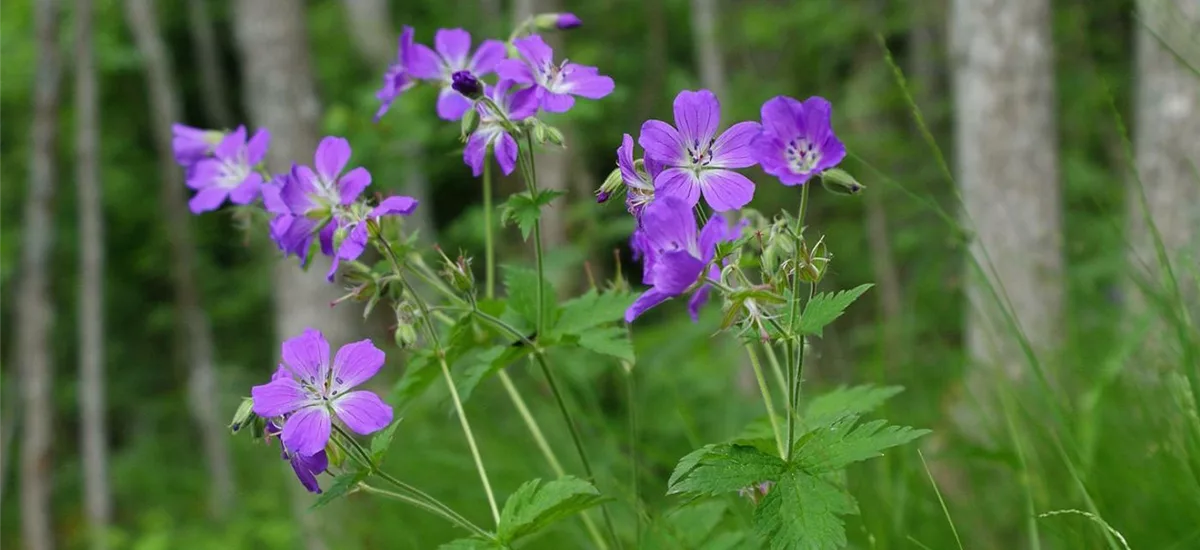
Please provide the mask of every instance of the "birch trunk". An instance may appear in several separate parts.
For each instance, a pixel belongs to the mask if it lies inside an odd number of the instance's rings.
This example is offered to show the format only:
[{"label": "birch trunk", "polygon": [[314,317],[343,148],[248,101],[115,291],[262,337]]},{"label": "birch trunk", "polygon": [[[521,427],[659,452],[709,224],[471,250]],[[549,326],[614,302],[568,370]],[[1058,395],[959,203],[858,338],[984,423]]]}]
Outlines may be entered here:
[{"label": "birch trunk", "polygon": [[726,80],[724,66],[716,26],[718,14],[717,0],[690,0],[694,48],[702,86],[711,91],[721,100],[727,100]]},{"label": "birch trunk", "polygon": [[94,550],[107,549],[107,530],[111,521],[112,501],[108,478],[104,325],[104,271],[105,267],[103,193],[100,179],[98,93],[92,34],[94,12],[92,0],[76,0],[75,87],[77,134],[76,157],[80,252],[79,329],[79,390],[81,443],[84,479],[84,498],[89,534],[89,546]]},{"label": "birch trunk", "polygon": [[53,369],[49,339],[53,312],[48,286],[50,257],[54,240],[53,201],[56,189],[56,156],[60,69],[58,45],[59,7],[55,0],[38,0],[34,9],[36,39],[38,44],[34,89],[34,106],[29,190],[24,207],[24,224],[22,229],[21,274],[17,308],[17,359],[22,393],[24,426],[21,444],[21,527],[24,546],[29,550],[51,550],[53,546],[51,498],[52,483],[53,403],[52,381]]},{"label": "birch trunk", "polygon": [[994,374],[1020,380],[1029,366],[1000,308],[1009,309],[1017,325],[1042,358],[1059,343],[1062,333],[1064,291],[1060,196],[1057,159],[1053,57],[1050,35],[1051,12],[1048,0],[953,0],[951,8],[951,45],[954,63],[955,127],[958,177],[968,225],[975,233],[969,251],[987,274],[982,276],[968,265],[967,284],[966,347],[979,369],[969,377],[977,390]]},{"label": "birch trunk", "polygon": [[188,12],[188,23],[193,49],[194,61],[200,73],[203,106],[211,123],[223,128],[229,128],[232,124],[233,115],[230,106],[223,64],[221,60],[220,51],[214,36],[212,21],[208,11],[208,0],[186,0]]},{"label": "birch trunk", "polygon": [[201,295],[195,277],[196,265],[194,244],[189,224],[192,215],[187,211],[183,172],[173,159],[171,124],[181,120],[181,109],[171,61],[162,38],[153,0],[125,0],[126,16],[144,64],[163,189],[161,198],[171,253],[171,266],[177,305],[187,356],[189,374],[188,395],[190,408],[200,434],[200,444],[211,480],[210,513],[214,518],[222,518],[232,508],[234,495],[233,474],[223,416],[219,408],[220,399],[215,369],[211,325],[202,305]]}]

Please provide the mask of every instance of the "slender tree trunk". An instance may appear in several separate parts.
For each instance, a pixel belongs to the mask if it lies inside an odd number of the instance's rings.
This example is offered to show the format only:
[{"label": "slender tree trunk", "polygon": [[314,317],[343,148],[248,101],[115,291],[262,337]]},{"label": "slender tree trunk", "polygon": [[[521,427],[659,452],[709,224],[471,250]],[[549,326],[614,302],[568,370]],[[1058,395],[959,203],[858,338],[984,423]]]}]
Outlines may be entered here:
[{"label": "slender tree trunk", "polygon": [[21,448],[21,498],[22,538],[28,550],[49,550],[53,548],[51,494],[52,489],[53,397],[52,387],[53,367],[49,338],[53,312],[48,286],[50,257],[54,240],[53,200],[56,188],[56,157],[60,70],[58,45],[59,7],[55,0],[39,0],[35,6],[35,32],[38,46],[34,88],[34,109],[30,187],[24,209],[24,225],[22,231],[21,275],[17,311],[17,360],[20,375],[25,422]]},{"label": "slender tree trunk", "polygon": [[645,0],[643,4],[644,10],[646,49],[645,53],[646,67],[640,89],[635,120],[639,121],[653,118],[656,105],[662,101],[664,84],[669,64],[667,45],[669,29],[664,12],[663,0]]},{"label": "slender tree trunk", "polygon": [[[966,333],[967,351],[982,369],[972,374],[974,390],[984,388],[993,372],[1017,381],[1029,367],[1015,337],[1000,308],[1010,309],[1018,327],[1042,358],[1059,343],[1062,333],[1064,288],[1061,223],[1061,202],[1058,178],[1052,45],[1050,41],[1050,9],[1048,0],[953,0],[951,12],[951,46],[954,52],[957,168],[967,223],[976,232],[969,251],[988,274],[984,277],[968,265]],[[1005,306],[999,306],[990,289],[994,289]]]},{"label": "slender tree trunk", "polygon": [[[257,125],[269,128],[272,133],[272,142],[267,158],[268,165],[277,170],[284,170],[293,162],[310,163],[318,141],[318,121],[320,108],[311,69],[304,4],[301,0],[239,0],[234,2],[237,40],[242,53],[246,103],[252,120]],[[331,309],[328,304],[338,295],[336,287],[322,278],[329,265],[327,257],[316,257],[307,271],[301,270],[294,260],[279,260],[274,269],[277,340],[281,341],[296,335],[309,327],[323,331],[334,346],[352,339],[361,323],[352,309],[342,306]],[[317,515],[306,513],[303,506],[296,504],[297,517],[306,533],[304,540],[310,550],[324,548]]]},{"label": "slender tree trunk", "polygon": [[90,547],[94,550],[107,549],[107,530],[111,520],[112,506],[108,479],[104,327],[104,272],[105,260],[102,186],[100,182],[98,92],[92,33],[94,13],[92,0],[76,0],[75,91],[77,126],[77,186],[79,215],[80,265],[79,321],[80,417],[84,480],[84,498],[89,531]]},{"label": "slender tree trunk", "polygon": [[690,0],[694,47],[702,86],[710,90],[721,100],[727,100],[726,80],[724,66],[716,26],[718,11],[717,0]]},{"label": "slender tree trunk", "polygon": [[[396,57],[398,35],[392,27],[390,8],[386,0],[343,0],[349,26],[347,31],[362,56],[376,67],[380,74]],[[406,219],[406,226],[419,231],[419,235],[424,242],[436,242],[436,230],[431,215],[433,211],[428,179],[422,163],[426,155],[424,145],[420,140],[408,138],[395,141],[384,145],[400,157],[404,169],[401,193],[416,198],[422,206]]]},{"label": "slender tree trunk", "polygon": [[1137,277],[1146,279],[1152,291],[1161,291],[1163,275],[1147,216],[1157,230],[1185,297],[1195,301],[1195,286],[1185,283],[1195,266],[1200,265],[1200,78],[1185,62],[1200,68],[1200,4],[1194,0],[1141,0],[1139,4],[1139,25],[1135,44],[1136,96],[1135,115],[1136,167],[1140,181],[1131,181],[1128,201],[1129,215],[1130,264]]},{"label": "slender tree trunk", "polygon": [[225,74],[218,45],[214,37],[212,21],[208,11],[208,0],[187,0],[188,22],[195,62],[200,72],[203,105],[210,122],[224,128],[231,127],[233,119],[225,79]]},{"label": "slender tree trunk", "polygon": [[163,188],[161,197],[171,252],[172,273],[183,337],[186,347],[189,371],[189,404],[201,436],[200,444],[206,461],[211,482],[210,511],[213,517],[222,518],[232,508],[234,493],[233,475],[223,417],[219,408],[219,395],[215,369],[211,326],[202,306],[201,296],[195,277],[196,264],[194,244],[189,225],[192,216],[187,211],[182,172],[173,159],[171,124],[181,119],[181,109],[171,61],[161,37],[159,24],[152,0],[125,0],[126,16],[144,63]]}]

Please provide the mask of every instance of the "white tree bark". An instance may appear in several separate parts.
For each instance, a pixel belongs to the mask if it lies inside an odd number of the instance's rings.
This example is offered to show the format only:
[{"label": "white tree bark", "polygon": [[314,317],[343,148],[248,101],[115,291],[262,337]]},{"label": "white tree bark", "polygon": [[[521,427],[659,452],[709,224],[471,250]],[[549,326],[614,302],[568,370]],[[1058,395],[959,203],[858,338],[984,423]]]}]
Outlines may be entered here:
[{"label": "white tree bark", "polygon": [[711,91],[721,100],[728,100],[725,72],[716,23],[718,12],[717,0],[690,0],[693,41],[702,86]]},{"label": "white tree bark", "polygon": [[220,397],[215,369],[211,325],[203,308],[199,288],[195,279],[196,262],[194,245],[189,225],[191,216],[187,209],[182,169],[177,166],[173,158],[171,123],[181,121],[181,109],[171,61],[160,33],[159,23],[152,0],[125,0],[126,17],[143,60],[147,81],[156,147],[158,151],[163,190],[161,197],[171,252],[172,274],[189,371],[188,394],[190,408],[200,433],[200,445],[205,458],[211,481],[210,513],[219,519],[232,509],[234,494],[234,483],[223,414],[219,407]]},{"label": "white tree bark", "polygon": [[1051,13],[1048,0],[952,0],[950,34],[954,63],[955,126],[958,177],[968,226],[976,232],[969,251],[988,274],[981,277],[968,265],[966,343],[971,358],[985,369],[975,377],[982,381],[988,377],[982,373],[993,368],[1016,380],[1029,368],[1015,337],[989,289],[994,289],[1036,351],[1045,353],[1061,341],[1064,293],[1060,193],[1057,160],[1053,55],[1050,34]]},{"label": "white tree bark", "polygon": [[27,550],[51,550],[53,546],[51,495],[52,486],[53,400],[52,384],[53,368],[49,338],[53,312],[48,286],[50,254],[54,243],[54,220],[53,201],[56,189],[56,156],[60,69],[58,44],[59,6],[55,0],[39,0],[34,7],[35,29],[37,44],[29,192],[24,207],[24,224],[22,229],[21,274],[17,300],[17,359],[22,393],[24,426],[21,442],[20,501],[22,539]]},{"label": "white tree bark", "polygon": [[112,510],[107,461],[106,380],[105,376],[104,269],[105,263],[103,201],[99,157],[99,125],[97,79],[92,34],[94,12],[92,0],[75,0],[76,39],[75,48],[75,92],[77,127],[76,157],[80,252],[79,331],[79,371],[80,431],[84,478],[84,499],[89,532],[89,546],[94,550],[104,550],[107,546],[107,530],[111,521]]},{"label": "white tree bark", "polygon": [[208,0],[186,0],[188,12],[188,25],[193,48],[194,61],[200,72],[203,107],[212,123],[225,128],[232,125],[232,116],[225,78],[224,68],[217,43],[214,36],[212,21],[208,11]]},{"label": "white tree bark", "polygon": [[[272,142],[267,157],[268,166],[277,171],[285,170],[292,162],[310,163],[318,141],[319,104],[311,67],[304,4],[301,0],[239,0],[234,3],[236,24],[235,33],[242,53],[246,103],[253,123],[271,130]],[[337,287],[326,282],[323,276],[330,264],[326,257],[313,258],[308,271],[302,271],[294,259],[280,260],[275,267],[275,300],[277,341],[292,337],[311,327],[322,331],[334,347],[353,339],[361,323],[353,309],[345,306],[330,308],[329,303],[338,296]],[[295,506],[297,518],[306,532],[303,538],[309,550],[324,549],[317,515],[307,513],[305,504],[298,498]]]},{"label": "white tree bark", "polygon": [[1138,181],[1131,181],[1128,198],[1129,216],[1130,264],[1136,277],[1145,279],[1152,291],[1160,292],[1165,289],[1153,234],[1147,219],[1152,220],[1185,297],[1195,300],[1195,285],[1187,284],[1200,262],[1200,77],[1193,71],[1200,67],[1200,2],[1193,0],[1140,0],[1139,5],[1139,24],[1136,36],[1134,134]]}]

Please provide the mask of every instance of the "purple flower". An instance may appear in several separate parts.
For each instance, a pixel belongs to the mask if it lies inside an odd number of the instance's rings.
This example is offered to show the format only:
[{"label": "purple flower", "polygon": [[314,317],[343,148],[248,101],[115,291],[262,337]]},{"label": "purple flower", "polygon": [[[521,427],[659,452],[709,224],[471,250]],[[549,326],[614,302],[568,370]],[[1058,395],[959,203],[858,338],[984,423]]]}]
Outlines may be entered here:
[{"label": "purple flower", "polygon": [[[290,451],[281,444],[282,449],[281,458],[288,461],[299,481],[310,492],[320,494],[321,490],[316,476],[326,471],[328,467],[328,459],[325,449],[311,455],[303,455],[299,453]],[[279,435],[282,430],[273,420],[268,420],[265,431],[269,442],[271,437]],[[286,373],[285,369],[280,369],[272,379],[276,379],[280,372]]]},{"label": "purple flower", "polygon": [[574,96],[595,99],[603,98],[612,92],[614,84],[610,77],[600,75],[597,68],[570,63],[564,60],[560,66],[553,63],[553,51],[539,35],[514,40],[513,44],[523,60],[508,59],[498,63],[496,70],[500,77],[522,84],[536,85],[541,108],[549,112],[559,113],[568,111],[574,104]]},{"label": "purple flower", "polygon": [[560,30],[567,30],[577,28],[582,26],[582,20],[572,13],[557,13],[554,26]]},{"label": "purple flower", "polygon": [[380,204],[370,211],[364,219],[355,219],[349,215],[336,216],[334,221],[337,226],[334,233],[344,235],[337,247],[336,253],[332,254],[333,262],[326,279],[332,281],[341,260],[351,261],[356,260],[364,251],[368,241],[367,220],[376,220],[383,216],[401,215],[408,216],[413,212],[418,204],[416,199],[406,196],[392,196],[380,202]]},{"label": "purple flower", "polygon": [[718,136],[716,134],[720,117],[720,105],[714,94],[707,90],[679,92],[674,101],[675,128],[660,120],[649,120],[642,125],[639,141],[647,156],[667,167],[654,180],[656,192],[661,195],[680,197],[690,207],[698,203],[701,193],[713,210],[720,212],[738,209],[750,202],[754,193],[754,184],[746,177],[729,169],[750,167],[755,164],[750,144],[761,128],[757,122],[739,122]]},{"label": "purple flower", "polygon": [[212,154],[214,148],[222,141],[225,136],[223,132],[215,130],[207,130],[176,123],[172,125],[173,137],[172,141],[173,153],[178,164],[185,167],[189,167]]},{"label": "purple flower", "polygon": [[[646,311],[673,297],[680,296],[697,282],[702,276],[716,280],[720,275],[720,268],[713,263],[717,243],[734,239],[740,231],[740,226],[730,229],[725,219],[719,215],[714,215],[698,234],[696,222],[690,206],[679,197],[667,196],[654,201],[643,212],[637,245],[644,258],[645,269],[643,282],[653,287],[641,294],[627,310],[625,316],[626,322],[632,322]],[[688,308],[693,320],[697,320],[699,308],[707,301],[709,284],[701,286],[689,301]]]},{"label": "purple flower", "polygon": [[527,88],[508,93],[515,82],[507,80],[500,80],[495,87],[488,86],[486,94],[503,113],[502,117],[483,104],[476,105],[479,116],[479,125],[468,139],[463,156],[464,161],[472,170],[474,177],[480,177],[488,150],[491,149],[504,174],[511,174],[515,168],[518,152],[518,145],[515,140],[504,127],[503,117],[514,122],[522,120],[534,115],[537,110],[537,97],[536,88]]},{"label": "purple flower", "polygon": [[654,200],[654,179],[662,172],[663,168],[659,163],[648,157],[643,159],[644,171],[637,170],[633,157],[634,144],[633,139],[629,134],[624,134],[621,146],[617,149],[618,166],[622,179],[627,188],[626,206],[628,211],[636,218],[640,216],[645,207]]},{"label": "purple flower", "polygon": [[245,126],[239,126],[235,131],[225,136],[213,151],[213,157],[199,160],[191,168],[187,182],[188,186],[197,192],[188,203],[191,211],[196,214],[217,209],[228,199],[235,204],[249,204],[258,197],[263,177],[254,171],[254,166],[262,161],[267,151],[270,135],[266,129],[259,129],[247,144]]},{"label": "purple flower", "polygon": [[463,29],[439,29],[435,36],[436,52],[421,44],[415,45],[408,67],[409,74],[420,79],[439,81],[443,85],[437,104],[437,113],[440,118],[451,121],[460,119],[471,106],[471,102],[453,89],[453,74],[460,71],[467,71],[476,76],[486,75],[494,71],[496,67],[506,56],[506,48],[503,43],[495,40],[485,40],[471,56],[471,35]]},{"label": "purple flower", "polygon": [[468,71],[456,71],[452,76],[452,88],[461,95],[471,100],[476,100],[482,97],[484,93],[484,87],[477,77]]},{"label": "purple flower", "polygon": [[831,126],[831,104],[821,97],[811,97],[802,102],[786,96],[777,96],[764,103],[761,109],[762,133],[753,140],[752,147],[755,161],[761,165],[765,172],[780,179],[784,185],[801,185],[808,181],[811,177],[837,165],[846,155],[845,147],[835,135]]},{"label": "purple flower", "polygon": [[286,449],[309,457],[323,450],[330,438],[332,417],[336,416],[349,430],[364,436],[386,427],[393,419],[393,409],[371,391],[348,391],[372,378],[384,364],[385,355],[367,339],[343,346],[330,362],[330,347],[321,332],[307,328],[303,334],[285,341],[282,346],[283,363],[270,383],[251,388],[254,414],[267,418],[287,416],[282,426],[281,441]]},{"label": "purple flower", "polygon": [[380,100],[381,105],[373,119],[378,122],[389,109],[394,100],[417,83],[408,71],[414,53],[413,28],[409,26],[404,26],[400,34],[396,60],[387,69],[384,74],[382,87],[376,92],[376,97]]}]

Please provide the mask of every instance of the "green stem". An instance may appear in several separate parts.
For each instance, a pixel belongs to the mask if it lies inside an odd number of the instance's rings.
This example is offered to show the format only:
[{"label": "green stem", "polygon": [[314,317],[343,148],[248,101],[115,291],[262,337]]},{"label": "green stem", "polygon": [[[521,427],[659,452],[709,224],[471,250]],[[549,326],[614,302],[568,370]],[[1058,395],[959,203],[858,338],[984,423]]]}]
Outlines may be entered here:
[{"label": "green stem", "polygon": [[483,192],[485,255],[485,298],[490,299],[494,298],[495,280],[495,256],[492,219],[493,211],[493,206],[491,168],[491,163],[489,159],[485,159],[483,171]]},{"label": "green stem", "polygon": [[480,477],[495,523],[499,524],[500,516],[495,497],[490,485],[489,479],[471,428],[445,358],[443,351],[439,349],[437,352],[440,365],[447,385],[450,391],[451,396],[471,453]]},{"label": "green stem", "polygon": [[786,393],[787,386],[784,374],[772,344],[768,342],[769,343],[764,343],[763,347],[769,363],[772,368],[773,373],[780,388]]},{"label": "green stem", "polygon": [[526,425],[540,450],[557,477],[565,476],[565,471],[558,460],[535,419],[532,415],[518,390],[506,371],[502,369],[498,373],[502,384]]},{"label": "green stem", "polygon": [[495,540],[495,536],[470,522],[447,514],[443,511],[439,509],[410,496],[361,483],[357,486],[366,492],[404,502],[443,518],[475,534],[490,540]]},{"label": "green stem", "polygon": [[804,346],[802,338],[798,333],[800,310],[800,278],[801,242],[803,238],[804,219],[807,207],[810,186],[804,184],[797,218],[793,244],[792,273],[792,290],[791,295],[787,352],[788,391],[787,396],[787,432],[785,460],[790,460],[792,445],[794,441],[798,386],[798,379],[802,372],[803,350]]},{"label": "green stem", "polygon": [[[588,479],[595,483],[595,478],[578,430],[553,374],[540,347],[521,336],[523,340],[530,343],[534,351],[537,362],[551,389],[553,395],[567,425],[573,442]],[[535,335],[545,335],[545,293],[544,289],[546,280],[541,234],[540,216],[534,222],[533,232],[534,250],[538,283],[536,289],[536,314]],[[531,199],[536,199],[538,191],[535,163],[533,157],[533,140],[531,135],[526,133],[525,146],[518,153],[523,160],[522,173]],[[621,545],[606,506],[602,505],[601,512],[610,537],[619,549]]]},{"label": "green stem", "polygon": [[639,480],[641,467],[637,444],[639,431],[637,397],[635,382],[635,371],[630,364],[623,362],[626,372],[627,398],[629,410],[629,419],[631,470],[631,483],[636,520],[635,521],[635,548],[640,548],[642,544],[641,536],[643,515]]},{"label": "green stem", "polygon": [[760,362],[752,343],[748,342],[744,345],[753,368],[764,402],[780,455],[782,458],[786,454],[781,431],[776,416],[770,390],[766,382]]}]

